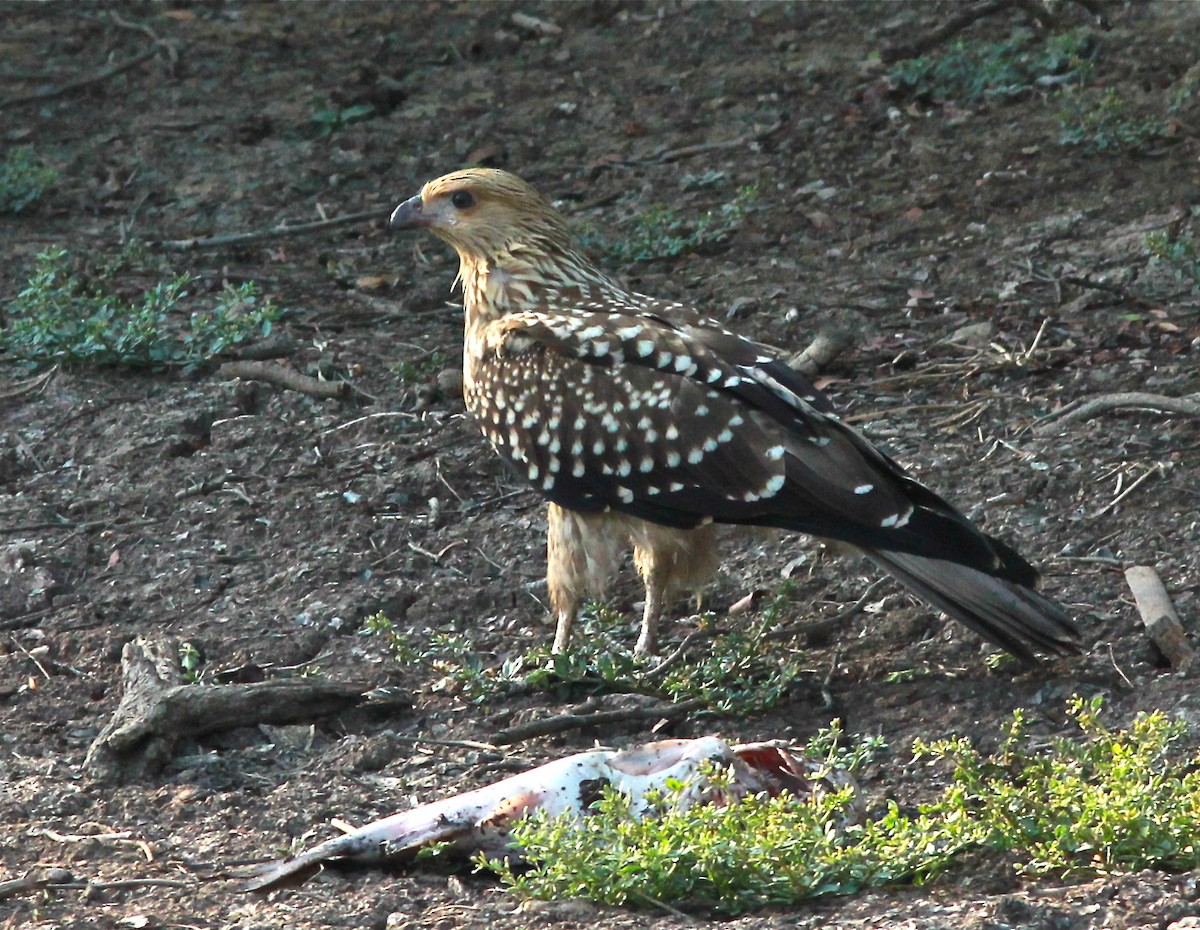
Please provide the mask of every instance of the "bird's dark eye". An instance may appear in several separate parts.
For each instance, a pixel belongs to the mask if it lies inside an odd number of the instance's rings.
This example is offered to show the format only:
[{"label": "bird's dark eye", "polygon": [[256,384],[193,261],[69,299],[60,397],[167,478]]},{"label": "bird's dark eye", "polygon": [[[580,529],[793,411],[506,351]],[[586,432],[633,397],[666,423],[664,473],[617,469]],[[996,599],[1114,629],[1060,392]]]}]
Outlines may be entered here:
[{"label": "bird's dark eye", "polygon": [[475,200],[472,194],[465,190],[456,190],[451,194],[450,199],[451,204],[457,209],[462,210],[468,209],[474,205]]}]

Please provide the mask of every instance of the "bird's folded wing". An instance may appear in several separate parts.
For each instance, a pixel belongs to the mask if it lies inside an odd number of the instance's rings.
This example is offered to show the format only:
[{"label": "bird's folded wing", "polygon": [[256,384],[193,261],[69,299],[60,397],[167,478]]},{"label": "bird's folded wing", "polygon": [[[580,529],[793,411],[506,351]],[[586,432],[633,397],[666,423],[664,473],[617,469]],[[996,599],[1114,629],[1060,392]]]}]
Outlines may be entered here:
[{"label": "bird's folded wing", "polygon": [[691,527],[710,521],[776,526],[866,546],[963,561],[993,572],[1001,562],[990,542],[932,492],[911,481],[893,461],[827,411],[828,403],[806,380],[760,346],[714,326],[670,323],[653,314],[534,312],[513,313],[490,325],[475,369],[481,381],[504,385],[503,399],[492,389],[490,409],[476,412],[491,443],[525,472],[531,484],[557,504],[578,511],[616,510],[669,526]]}]

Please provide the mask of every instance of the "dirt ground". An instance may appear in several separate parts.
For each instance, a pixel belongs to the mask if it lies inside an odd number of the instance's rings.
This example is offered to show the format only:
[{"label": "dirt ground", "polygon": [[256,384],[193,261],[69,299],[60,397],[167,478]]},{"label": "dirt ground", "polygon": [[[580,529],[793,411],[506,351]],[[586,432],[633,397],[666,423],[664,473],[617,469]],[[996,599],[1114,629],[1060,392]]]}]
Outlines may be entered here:
[{"label": "dirt ground", "polygon": [[[1027,708],[1044,734],[1067,733],[1066,698],[1103,693],[1114,725],[1152,707],[1183,716],[1200,737],[1195,677],[1173,671],[1147,638],[1121,574],[1125,565],[1154,565],[1187,625],[1200,614],[1200,419],[1124,410],[1035,432],[1034,421],[1072,401],[1111,391],[1200,394],[1200,318],[1190,288],[1147,254],[1143,237],[1158,230],[1199,236],[1200,91],[1173,116],[1163,103],[1199,63],[1200,3],[1107,3],[1108,31],[1074,3],[1055,10],[1093,36],[1094,85],[1170,124],[1158,140],[1097,150],[1063,144],[1053,86],[968,102],[902,93],[877,55],[927,35],[963,6],[926,3],[232,4],[213,2],[5,5],[0,35],[3,147],[29,146],[61,176],[34,212],[1,219],[0,312],[25,285],[37,253],[61,245],[83,269],[138,239],[146,248],[105,283],[130,299],[173,273],[197,274],[187,308],[205,307],[225,282],[255,281],[287,314],[278,329],[294,342],[284,362],[304,374],[350,379],[371,402],[331,400],[202,371],[64,368],[32,386],[28,367],[0,357],[0,882],[48,867],[69,870],[69,883],[0,899],[0,927],[684,927],[686,919],[659,910],[523,903],[486,876],[333,870],[295,890],[247,896],[233,871],[333,835],[331,817],[359,823],[595,744],[627,747],[663,735],[803,739],[838,716],[852,735],[883,735],[890,748],[862,776],[871,798],[923,799],[945,777],[911,760],[911,739],[966,732],[990,746],[1015,708]],[[641,292],[688,301],[789,352],[803,349],[836,309],[855,308],[868,325],[821,376],[834,401],[915,473],[1043,567],[1045,589],[1077,616],[1090,648],[1084,657],[989,671],[979,641],[888,585],[802,658],[807,670],[784,703],[759,716],[693,714],[531,739],[498,751],[413,740],[486,741],[502,726],[567,711],[585,696],[550,690],[474,701],[425,664],[399,661],[363,620],[381,611],[417,645],[440,633],[466,633],[485,668],[546,643],[543,504],[486,446],[446,383],[462,347],[453,255],[434,240],[386,231],[386,212],[433,177],[472,161],[506,167],[536,184],[598,242],[621,242],[652,206],[695,219],[754,185],[753,206],[729,236],[667,259],[608,259]],[[193,644],[208,682],[295,675],[300,668],[404,696],[383,711],[360,710],[182,740],[163,770],[112,786],[83,771],[84,754],[121,700],[121,646],[140,634]],[[930,887],[885,889],[737,918],[735,927],[1163,927],[1200,913],[1197,876],[1141,873],[1072,884],[1017,880],[1002,866],[954,871]],[[733,540],[710,603],[719,618],[747,592],[779,590],[785,565],[797,587],[788,622],[825,618],[861,596],[875,576],[802,538]],[[367,211],[374,217],[317,231],[172,252],[156,242],[258,231]],[[966,39],[998,42],[1032,21],[1015,5],[971,24]],[[640,589],[626,576],[614,594],[634,641]],[[668,649],[696,625],[684,617],[668,629]],[[110,76],[105,70],[153,50],[135,66]]]}]

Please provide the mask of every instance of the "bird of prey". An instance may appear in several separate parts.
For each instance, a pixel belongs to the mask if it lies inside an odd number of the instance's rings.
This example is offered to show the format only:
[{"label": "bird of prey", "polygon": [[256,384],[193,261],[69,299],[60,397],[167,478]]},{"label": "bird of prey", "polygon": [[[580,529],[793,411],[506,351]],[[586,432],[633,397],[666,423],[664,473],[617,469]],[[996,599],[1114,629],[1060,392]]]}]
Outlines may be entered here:
[{"label": "bird of prey", "polygon": [[1018,657],[1079,652],[1079,631],[1062,609],[1033,590],[1038,574],[1015,550],[975,528],[966,517],[837,417],[829,401],[777,354],[680,304],[636,293],[593,264],[573,243],[563,216],[529,184],[506,171],[478,168],[457,171],[428,182],[390,216],[392,229],[427,229],[457,250],[465,314],[464,391],[466,405],[491,443],[549,501],[547,585],[557,624],[554,649],[565,649],[581,598],[602,593],[622,553],[631,545],[647,591],[638,652],[654,652],[658,622],[674,594],[699,587],[717,567],[714,524],[733,524],[798,531],[855,547],[920,597]]}]

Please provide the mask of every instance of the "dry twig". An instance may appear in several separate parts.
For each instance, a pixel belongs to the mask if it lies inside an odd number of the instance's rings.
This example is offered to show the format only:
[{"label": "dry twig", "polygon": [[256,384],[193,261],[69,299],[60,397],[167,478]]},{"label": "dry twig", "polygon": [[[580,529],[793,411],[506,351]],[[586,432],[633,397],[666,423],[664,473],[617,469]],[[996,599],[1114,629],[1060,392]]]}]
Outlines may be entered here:
[{"label": "dry twig", "polygon": [[[661,148],[646,156],[600,162],[598,167],[602,168],[617,165],[632,165],[658,163],[669,163],[721,150],[740,148],[767,138],[779,130],[783,124],[780,120],[764,129],[726,140],[693,144],[671,149]],[[583,209],[589,209],[601,205],[610,198],[606,198],[589,204]]]},{"label": "dry twig", "polygon": [[766,632],[763,637],[767,639],[787,639],[795,637],[808,638],[825,632],[839,625],[845,620],[861,611],[882,585],[889,581],[890,577],[883,577],[876,580],[870,584],[855,602],[822,619],[799,624],[790,625]]},{"label": "dry twig", "polygon": [[[900,60],[920,57],[957,35],[978,20],[995,13],[1015,8],[1027,14],[1043,29],[1060,28],[1061,21],[1046,4],[1033,0],[990,0],[961,10],[927,34],[907,43],[901,43],[882,49],[880,57],[883,64],[891,64]],[[1099,0],[1073,0],[1076,4],[1096,15],[1102,28],[1109,28]]]},{"label": "dry twig", "polygon": [[49,680],[51,676],[45,667],[34,654],[29,651],[16,637],[10,635],[10,639],[20,652],[31,662],[32,662],[41,673],[44,679]]},{"label": "dry twig", "polygon": [[32,378],[16,382],[0,391],[0,400],[8,400],[29,393],[40,390],[46,386],[59,369],[56,364],[44,372]]},{"label": "dry twig", "polygon": [[19,878],[0,882],[0,901],[30,891],[38,890],[50,886],[71,886],[75,880],[71,872],[65,869],[58,868],[31,870]]},{"label": "dry twig", "polygon": [[420,736],[410,736],[395,734],[391,734],[390,738],[400,742],[418,746],[425,745],[467,749],[490,752],[499,750],[495,744],[470,740],[463,740],[443,739]]},{"label": "dry twig", "polygon": [[562,733],[582,728],[655,718],[672,719],[704,707],[704,701],[693,699],[673,704],[664,704],[585,713],[568,713],[540,719],[502,729],[495,733],[491,741],[496,746],[510,745],[531,738]]},{"label": "dry twig", "polygon": [[1148,307],[1155,306],[1154,302],[1143,297],[1126,287],[1115,283],[1094,280],[1087,276],[1062,276],[1056,280],[1057,285],[1065,284],[1072,285],[1086,289],[1099,291],[1112,294],[1116,296],[1126,303],[1141,307]]},{"label": "dry twig", "polygon": [[32,103],[38,103],[68,95],[80,90],[106,81],[134,68],[157,55],[164,46],[159,42],[128,61],[108,68],[89,76],[56,87],[48,88],[27,95],[7,98],[0,101],[0,111],[10,108]]},{"label": "dry twig", "polygon": [[220,377],[227,379],[257,380],[277,384],[285,388],[322,399],[353,398],[369,403],[376,399],[354,387],[349,381],[325,381],[305,375],[281,365],[264,361],[245,360],[229,362],[221,365],[217,372]]},{"label": "dry twig", "polygon": [[1057,427],[1065,423],[1083,421],[1116,410],[1131,409],[1146,410],[1159,413],[1170,413],[1188,416],[1200,416],[1200,395],[1185,397],[1172,397],[1142,392],[1119,392],[1097,396],[1084,401],[1075,401],[1054,412],[1039,418],[1032,427],[1034,434],[1043,435],[1051,432],[1050,426]]},{"label": "dry twig", "polygon": [[172,251],[186,251],[203,248],[217,247],[294,237],[341,226],[375,220],[387,220],[388,213],[376,209],[348,214],[335,218],[296,224],[282,224],[268,229],[248,232],[178,240],[160,240],[153,244],[159,248]]},{"label": "dry twig", "polygon": [[880,60],[885,64],[891,64],[901,60],[920,57],[958,34],[978,20],[992,14],[1011,7],[1009,0],[989,0],[989,1],[965,8],[928,33],[910,42],[895,45],[881,49]]},{"label": "dry twig", "polygon": [[[1102,516],[1114,508],[1151,477],[1162,473],[1164,469],[1162,463],[1156,463],[1116,495],[1113,500],[1096,512],[1095,516]],[[1118,487],[1120,482],[1119,478]]]}]

